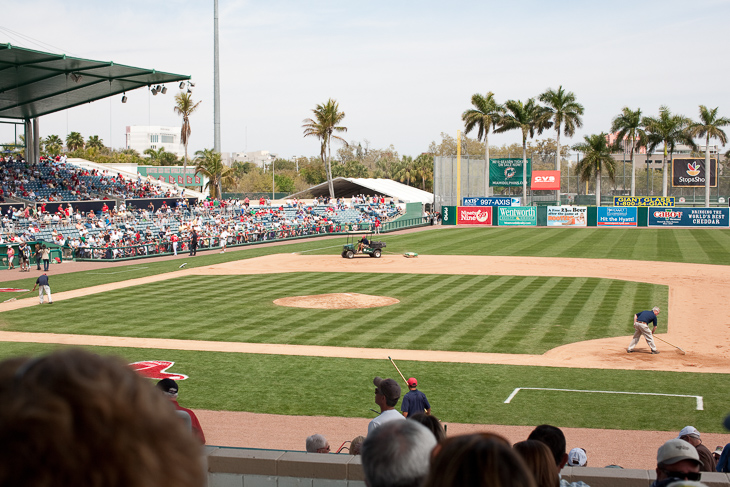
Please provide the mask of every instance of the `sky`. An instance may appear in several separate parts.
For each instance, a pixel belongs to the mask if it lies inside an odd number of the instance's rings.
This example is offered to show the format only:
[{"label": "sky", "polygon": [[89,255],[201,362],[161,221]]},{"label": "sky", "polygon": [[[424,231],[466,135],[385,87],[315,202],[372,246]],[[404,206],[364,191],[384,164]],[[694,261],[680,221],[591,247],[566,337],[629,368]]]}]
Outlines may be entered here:
[{"label": "sky", "polygon": [[[584,135],[609,131],[611,121],[625,105],[653,116],[665,104],[675,113],[697,118],[698,106],[719,107],[721,116],[730,116],[727,20],[730,16],[730,0],[591,1],[565,0],[477,1],[445,2],[402,0],[336,1],[314,0],[219,0],[221,103],[221,147],[224,152],[267,150],[284,158],[319,155],[319,141],[303,137],[302,122],[316,105],[335,98],[345,115],[346,139],[382,149],[392,144],[401,155],[418,156],[444,132],[453,136],[464,127],[460,117],[474,93],[494,92],[497,101],[524,100],[561,85],[585,107],[583,126],[572,139],[561,138],[562,143],[578,143]],[[0,21],[0,43],[193,76],[193,99],[203,101],[191,120],[190,152],[213,146],[213,1],[188,0],[104,2],[88,0],[28,0],[5,3]],[[180,126],[181,118],[173,112],[175,84],[163,95],[151,96],[146,88],[128,92],[126,105],[117,96],[40,118],[40,136],[56,134],[64,138],[70,130],[101,137],[106,145],[123,147],[126,125]],[[517,132],[490,135],[490,145],[521,143],[521,135]],[[554,129],[540,137],[555,137]]]}]

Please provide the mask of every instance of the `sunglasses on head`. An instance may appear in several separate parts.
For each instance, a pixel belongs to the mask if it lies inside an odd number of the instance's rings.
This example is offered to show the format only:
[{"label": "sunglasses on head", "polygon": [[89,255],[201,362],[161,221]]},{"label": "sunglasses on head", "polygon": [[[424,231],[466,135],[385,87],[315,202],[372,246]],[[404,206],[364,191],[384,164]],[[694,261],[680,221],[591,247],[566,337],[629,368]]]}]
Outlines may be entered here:
[{"label": "sunglasses on head", "polygon": [[687,472],[671,471],[662,469],[665,475],[671,478],[675,478],[693,481],[699,481],[701,478],[701,472]]}]

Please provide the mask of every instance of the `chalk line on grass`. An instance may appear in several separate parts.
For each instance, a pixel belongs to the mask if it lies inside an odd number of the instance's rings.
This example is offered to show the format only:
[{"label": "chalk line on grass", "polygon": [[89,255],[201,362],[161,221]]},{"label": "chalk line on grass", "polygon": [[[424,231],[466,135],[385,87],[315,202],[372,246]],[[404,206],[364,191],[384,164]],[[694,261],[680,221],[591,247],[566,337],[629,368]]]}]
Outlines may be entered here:
[{"label": "chalk line on grass", "polygon": [[116,271],[112,272],[100,272],[88,271],[89,274],[102,275],[112,275],[119,274],[141,270],[146,269],[149,267],[147,266],[130,266],[125,268],[125,270]]},{"label": "chalk line on grass", "polygon": [[513,391],[504,402],[506,404],[511,403],[512,399],[516,396],[519,391],[524,390],[537,390],[548,391],[571,392],[597,393],[616,394],[639,395],[664,396],[692,398],[696,398],[696,410],[704,410],[703,396],[656,393],[635,392],[617,391],[584,390],[549,388],[548,388],[523,387],[514,389]]}]

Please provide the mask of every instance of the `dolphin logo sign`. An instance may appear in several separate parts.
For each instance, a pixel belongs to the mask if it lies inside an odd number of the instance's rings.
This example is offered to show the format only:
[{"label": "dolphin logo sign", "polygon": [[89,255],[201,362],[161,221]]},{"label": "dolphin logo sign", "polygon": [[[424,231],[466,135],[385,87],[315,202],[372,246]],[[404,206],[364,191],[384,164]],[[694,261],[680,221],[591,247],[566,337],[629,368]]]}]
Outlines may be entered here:
[{"label": "dolphin logo sign", "polygon": [[142,361],[129,364],[133,369],[145,377],[152,379],[161,379],[168,378],[174,380],[184,380],[188,378],[188,376],[183,374],[177,374],[167,373],[166,371],[173,366],[175,362],[160,360],[149,360],[147,361]]}]

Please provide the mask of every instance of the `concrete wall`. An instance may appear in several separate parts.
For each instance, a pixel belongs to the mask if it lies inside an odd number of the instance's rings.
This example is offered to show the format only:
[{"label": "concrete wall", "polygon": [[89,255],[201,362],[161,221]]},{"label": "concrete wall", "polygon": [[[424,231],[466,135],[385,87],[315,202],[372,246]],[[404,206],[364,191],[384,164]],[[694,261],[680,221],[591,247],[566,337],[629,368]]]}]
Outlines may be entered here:
[{"label": "concrete wall", "polygon": [[[314,454],[299,452],[213,447],[206,447],[209,487],[365,487],[364,479],[360,457],[342,454]],[[565,467],[562,472],[562,477],[569,482],[582,481],[593,487],[648,487],[656,478],[654,470],[646,470],[585,467],[581,468]],[[725,473],[703,473],[702,482],[710,487],[730,487],[730,476]]]}]

